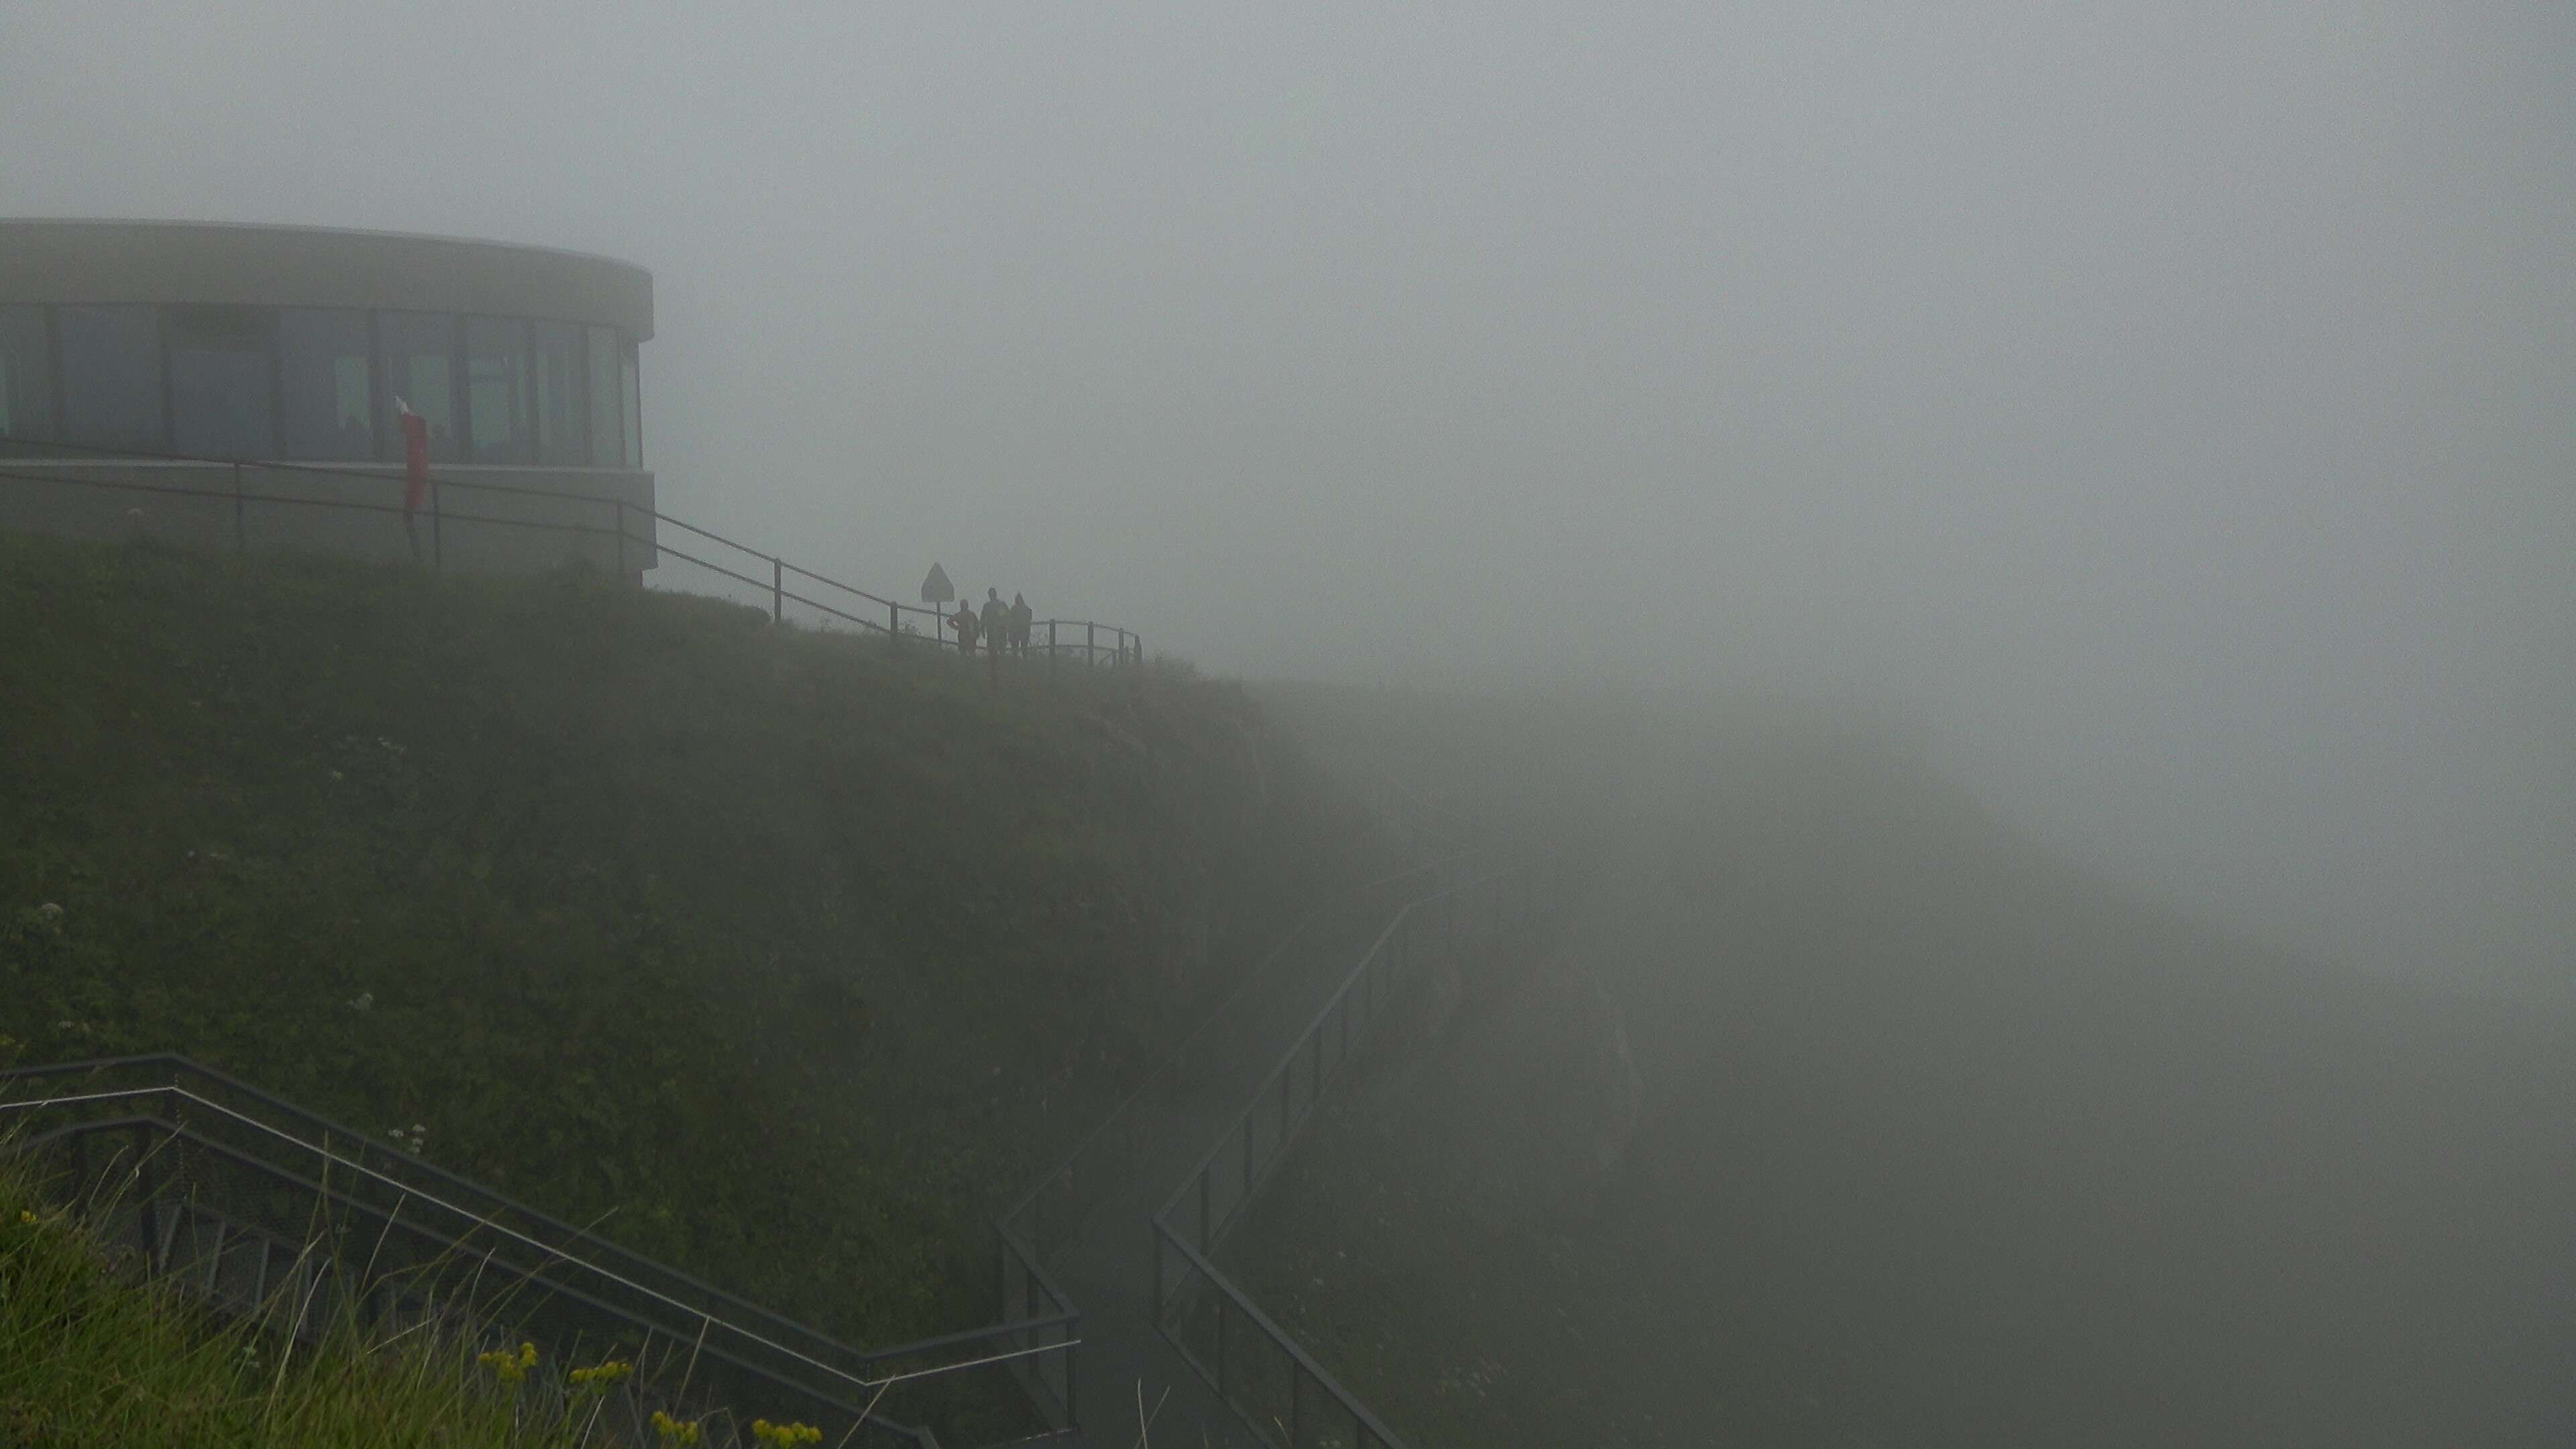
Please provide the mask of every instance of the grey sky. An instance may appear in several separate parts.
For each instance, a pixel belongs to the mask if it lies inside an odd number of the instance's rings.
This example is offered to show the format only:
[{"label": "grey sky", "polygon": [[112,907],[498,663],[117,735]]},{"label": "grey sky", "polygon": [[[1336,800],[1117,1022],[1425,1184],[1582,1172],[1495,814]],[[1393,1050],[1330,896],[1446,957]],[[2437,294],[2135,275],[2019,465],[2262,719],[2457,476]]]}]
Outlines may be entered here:
[{"label": "grey sky", "polygon": [[542,242],[632,257],[656,272],[662,330],[646,352],[647,444],[666,506],[881,589],[909,590],[935,556],[966,590],[1025,588],[1042,611],[1097,612],[1223,672],[1593,679],[1897,691],[1933,712],[1948,760],[2002,806],[2142,880],[2360,958],[2453,977],[2566,969],[2576,910],[2576,9],[2553,4],[1015,7],[19,3],[0,12],[0,213],[172,216],[378,226]]}]

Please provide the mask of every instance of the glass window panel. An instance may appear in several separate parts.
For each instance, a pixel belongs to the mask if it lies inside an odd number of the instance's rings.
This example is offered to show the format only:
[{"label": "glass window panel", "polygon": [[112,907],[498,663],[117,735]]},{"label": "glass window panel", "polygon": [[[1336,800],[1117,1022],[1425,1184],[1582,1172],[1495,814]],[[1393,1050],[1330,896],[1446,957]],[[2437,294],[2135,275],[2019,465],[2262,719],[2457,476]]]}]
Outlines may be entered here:
[{"label": "glass window panel", "polygon": [[274,314],[263,308],[174,305],[164,313],[169,352],[173,438],[176,452],[223,457],[274,457],[278,449],[275,431]]},{"label": "glass window panel", "polygon": [[44,309],[30,305],[0,306],[0,437],[43,438],[53,434],[50,342]]},{"label": "glass window panel", "polygon": [[528,327],[524,320],[474,317],[466,319],[468,395],[467,417],[471,433],[471,460],[480,463],[525,463],[529,457],[530,428],[527,419],[528,361]]},{"label": "glass window panel", "polygon": [[[444,314],[385,312],[378,315],[381,350],[380,366],[388,397],[384,416],[389,418],[395,401],[405,402],[428,422],[430,457],[434,461],[452,462],[460,459],[453,377],[456,345],[454,318]],[[396,437],[387,422],[387,438]],[[399,457],[399,449],[389,449],[389,455]]]},{"label": "glass window panel", "polygon": [[287,456],[298,459],[352,461],[374,458],[376,409],[369,358],[369,330],[366,312],[354,309],[297,309],[282,310],[278,323],[283,374],[284,438]]},{"label": "glass window panel", "polygon": [[623,348],[623,393],[624,453],[629,467],[642,468],[640,434],[640,374],[638,352],[635,344],[629,343]]},{"label": "glass window panel", "polygon": [[620,367],[621,348],[619,336],[613,328],[593,327],[587,329],[588,398],[593,462],[603,466],[620,467],[626,463],[623,447],[625,432],[621,417],[622,381]]},{"label": "glass window panel", "polygon": [[56,308],[61,364],[61,408],[66,436],[72,442],[161,452],[169,446],[164,417],[159,317],[154,307],[81,305]]},{"label": "glass window panel", "polygon": [[539,321],[532,323],[535,445],[536,462],[551,465],[581,465],[589,462],[587,416],[583,393],[583,328],[571,323]]}]

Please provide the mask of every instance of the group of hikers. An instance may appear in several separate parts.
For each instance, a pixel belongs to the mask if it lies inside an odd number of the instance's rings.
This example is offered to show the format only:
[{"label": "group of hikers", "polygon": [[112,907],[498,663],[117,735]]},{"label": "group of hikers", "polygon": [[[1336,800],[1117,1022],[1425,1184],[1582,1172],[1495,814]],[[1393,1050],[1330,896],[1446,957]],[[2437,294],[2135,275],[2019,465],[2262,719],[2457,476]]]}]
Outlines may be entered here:
[{"label": "group of hikers", "polygon": [[989,588],[980,613],[969,603],[962,601],[947,622],[957,633],[961,652],[972,657],[981,639],[986,654],[996,658],[1006,653],[1024,657],[1030,644],[1033,610],[1018,593],[1007,605],[999,599],[997,589]]}]

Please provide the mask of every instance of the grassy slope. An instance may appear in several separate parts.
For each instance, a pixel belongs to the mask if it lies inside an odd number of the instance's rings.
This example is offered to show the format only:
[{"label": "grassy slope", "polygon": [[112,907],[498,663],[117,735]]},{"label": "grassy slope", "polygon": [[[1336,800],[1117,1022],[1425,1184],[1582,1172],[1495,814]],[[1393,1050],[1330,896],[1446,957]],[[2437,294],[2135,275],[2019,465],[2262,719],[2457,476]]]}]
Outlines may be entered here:
[{"label": "grassy slope", "polygon": [[771,629],[752,611],[577,578],[478,584],[320,561],[261,563],[0,536],[0,1036],[22,1061],[179,1049],[360,1126],[426,1126],[426,1156],[862,1341],[883,1341],[959,1326],[987,1313],[983,1220],[1205,1003],[1288,909],[1370,864],[1346,854],[1358,832],[1235,691],[1171,676],[1069,679],[1054,687],[860,641]]},{"label": "grassy slope", "polygon": [[[343,1331],[289,1352],[286,1338],[245,1321],[217,1322],[160,1286],[139,1286],[112,1269],[113,1256],[76,1221],[48,1211],[13,1170],[0,1169],[0,1401],[0,1442],[15,1446],[116,1445],[123,1449],[572,1449],[603,1441],[578,1403],[568,1417],[526,1412],[466,1345],[416,1334],[388,1346]],[[561,1374],[564,1365],[539,1364],[537,1374]]]},{"label": "grassy slope", "polygon": [[[2576,1090],[2564,1012],[2448,998],[2286,959],[2147,908],[2029,846],[1914,769],[1786,730],[1761,745],[1639,753],[1593,915],[1560,963],[1498,982],[1434,1044],[1381,1062],[1301,1159],[1240,1251],[1257,1292],[1421,1445],[2002,1443],[2544,1444],[2576,1430],[2567,1382],[2576,1190],[2564,1153],[2563,1105]],[[1608,1031],[1616,1021],[1643,1083],[1633,1124]]]}]

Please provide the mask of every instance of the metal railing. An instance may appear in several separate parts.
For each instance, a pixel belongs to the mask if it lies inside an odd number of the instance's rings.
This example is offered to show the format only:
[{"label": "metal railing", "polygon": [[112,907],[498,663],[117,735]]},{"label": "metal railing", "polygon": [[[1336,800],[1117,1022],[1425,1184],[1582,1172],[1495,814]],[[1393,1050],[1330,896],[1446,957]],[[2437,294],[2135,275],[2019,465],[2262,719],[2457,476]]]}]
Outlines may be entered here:
[{"label": "metal railing", "polygon": [[[0,440],[0,478],[23,495],[44,485],[163,500],[141,526],[152,535],[241,551],[292,547],[420,563],[434,570],[495,564],[526,568],[578,558],[623,576],[685,565],[717,584],[720,595],[767,606],[773,621],[855,629],[963,652],[941,608],[882,597],[626,498],[532,487],[433,471],[420,509],[404,507],[406,480],[399,468],[207,457],[11,437]],[[993,656],[1085,665],[1138,665],[1146,659],[1141,635],[1123,627],[1087,619],[1033,619],[1026,646],[978,649]],[[110,538],[134,529],[109,511],[53,508],[46,520]],[[349,528],[316,527],[313,515],[344,516]],[[600,470],[600,481],[612,484],[631,475]]]},{"label": "metal railing", "polygon": [[1454,860],[1417,866],[1361,885],[1347,895],[1316,904],[1299,915],[1234,987],[1061,1162],[995,1222],[1006,1249],[1036,1267],[1051,1270],[1061,1262],[1064,1248],[1080,1234],[1101,1200],[1135,1180],[1155,1131],[1139,1109],[1153,1094],[1171,1085],[1205,1035],[1228,1016],[1240,1000],[1268,979],[1291,951],[1350,929],[1352,923],[1391,908],[1406,892],[1456,866]]},{"label": "metal railing", "polygon": [[1437,888],[1401,906],[1326,1004],[1278,1062],[1252,1100],[1154,1215],[1154,1306],[1157,1328],[1256,1432],[1292,1449],[1401,1449],[1402,1441],[1219,1270],[1212,1261],[1227,1231],[1240,1222],[1369,1031],[1425,967],[1449,966],[1528,927],[1555,904],[1564,886],[1561,865],[1554,857]]},{"label": "metal railing", "polygon": [[[392,1267],[463,1264],[514,1325],[573,1339],[696,1365],[697,1400],[763,1416],[831,1417],[846,1430],[865,1426],[869,1443],[934,1445],[927,1432],[885,1422],[888,1416],[967,1422],[976,1442],[1013,1442],[1067,1432],[1080,1317],[1059,1293],[1023,1294],[1024,1312],[991,1327],[878,1350],[857,1350],[718,1289],[181,1057],[149,1056],[26,1068],[0,1074],[0,1123],[15,1150],[135,1135],[138,1145],[114,1172],[117,1188],[163,1208],[179,1201],[278,1234],[317,1234],[343,1245],[377,1241],[365,1259]],[[103,1186],[94,1164],[80,1190],[94,1194]],[[412,1245],[387,1260],[381,1242]]]},{"label": "metal railing", "polygon": [[742,1445],[744,1425],[759,1416],[826,1425],[871,1449],[936,1449],[936,1437],[687,1337],[672,1322],[644,1320],[575,1282],[543,1279],[494,1260],[490,1237],[442,1220],[441,1206],[402,1200],[390,1209],[340,1185],[283,1168],[266,1156],[150,1113],[93,1118],[28,1136],[11,1149],[52,1169],[51,1181],[85,1206],[104,1244],[222,1312],[253,1318],[274,1330],[316,1340],[342,1323],[385,1338],[429,1320],[473,1348],[533,1342],[553,1366],[616,1357],[635,1369],[608,1406],[638,1444],[651,1410],[672,1410],[718,1445]]},{"label": "metal railing", "polygon": [[1487,844],[1492,833],[1481,825],[1427,801],[1391,779],[1382,776],[1373,779],[1367,797],[1370,808],[1388,831],[1415,851],[1445,858],[1461,858],[1475,845]]}]

